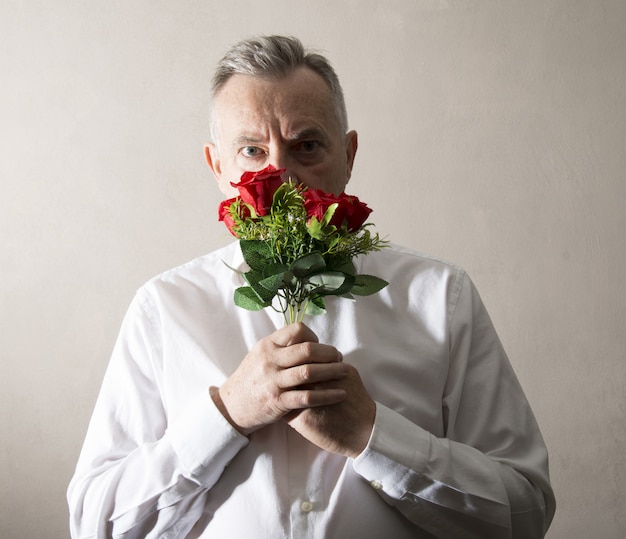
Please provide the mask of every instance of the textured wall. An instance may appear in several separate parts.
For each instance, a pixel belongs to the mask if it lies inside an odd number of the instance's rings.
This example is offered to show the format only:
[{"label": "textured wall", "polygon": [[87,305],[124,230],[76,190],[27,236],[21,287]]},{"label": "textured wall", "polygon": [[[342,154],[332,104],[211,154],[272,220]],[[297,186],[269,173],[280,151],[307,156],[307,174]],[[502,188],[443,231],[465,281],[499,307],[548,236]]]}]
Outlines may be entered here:
[{"label": "textured wall", "polygon": [[624,392],[626,368],[624,359],[626,187],[626,106],[626,3],[619,0],[447,1],[443,0],[245,1],[4,0],[0,6],[0,392],[0,536],[8,538],[67,538],[65,491],[119,324],[134,290],[151,276],[230,240],[214,216],[220,196],[203,161],[202,146],[207,139],[207,89],[214,62],[231,42],[255,33],[292,33],[329,54],[344,82],[352,127],[360,132],[360,148],[350,190],[371,204],[378,229],[393,240],[462,264],[477,283],[537,415],[551,453],[552,474],[559,504],[550,539],[618,538],[626,535]]}]

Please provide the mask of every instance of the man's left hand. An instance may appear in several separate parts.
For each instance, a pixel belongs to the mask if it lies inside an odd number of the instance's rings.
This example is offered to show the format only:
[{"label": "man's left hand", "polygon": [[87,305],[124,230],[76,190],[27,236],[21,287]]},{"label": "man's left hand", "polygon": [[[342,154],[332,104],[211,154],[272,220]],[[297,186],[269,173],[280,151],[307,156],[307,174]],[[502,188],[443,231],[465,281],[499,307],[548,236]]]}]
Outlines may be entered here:
[{"label": "man's left hand", "polygon": [[326,385],[330,387],[345,389],[347,396],[345,400],[336,404],[309,408],[294,412],[286,416],[289,425],[312,443],[327,451],[355,459],[365,448],[369,440],[373,428],[376,411],[376,404],[365,389],[357,369],[349,364],[349,372],[347,377],[338,381],[328,382],[324,384],[316,384],[316,388]]}]

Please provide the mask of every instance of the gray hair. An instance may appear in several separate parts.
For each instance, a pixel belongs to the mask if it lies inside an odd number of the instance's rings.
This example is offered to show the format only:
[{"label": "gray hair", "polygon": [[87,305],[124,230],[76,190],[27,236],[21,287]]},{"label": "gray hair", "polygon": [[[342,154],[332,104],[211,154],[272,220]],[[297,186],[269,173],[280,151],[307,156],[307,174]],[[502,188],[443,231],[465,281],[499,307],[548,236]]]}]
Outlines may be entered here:
[{"label": "gray hair", "polygon": [[[348,127],[347,114],[343,92],[337,75],[329,61],[323,55],[305,49],[300,40],[294,37],[278,36],[258,36],[238,43],[231,47],[219,62],[213,78],[212,87],[212,101],[230,78],[236,74],[240,74],[279,79],[288,75],[299,67],[308,67],[321,76],[330,88],[334,107],[343,133],[347,132]],[[210,125],[213,131],[213,120]]]}]

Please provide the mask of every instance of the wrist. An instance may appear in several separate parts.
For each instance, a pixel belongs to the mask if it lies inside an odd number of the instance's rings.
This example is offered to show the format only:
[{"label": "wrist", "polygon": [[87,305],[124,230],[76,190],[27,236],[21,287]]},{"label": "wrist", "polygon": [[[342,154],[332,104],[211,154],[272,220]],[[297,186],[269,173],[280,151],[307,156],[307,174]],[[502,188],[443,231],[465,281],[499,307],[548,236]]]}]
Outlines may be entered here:
[{"label": "wrist", "polygon": [[220,392],[220,388],[212,385],[209,389],[209,393],[211,398],[215,405],[218,410],[231,425],[231,426],[241,434],[247,437],[252,431],[243,428],[238,425],[233,419],[229,412],[227,407],[223,400]]}]

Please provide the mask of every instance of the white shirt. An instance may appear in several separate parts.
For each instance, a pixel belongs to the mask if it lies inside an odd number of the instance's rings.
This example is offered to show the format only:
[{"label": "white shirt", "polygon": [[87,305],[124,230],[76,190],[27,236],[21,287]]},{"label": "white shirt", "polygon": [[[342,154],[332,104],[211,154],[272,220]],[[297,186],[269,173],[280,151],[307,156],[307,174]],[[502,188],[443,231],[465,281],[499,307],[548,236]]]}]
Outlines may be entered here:
[{"label": "white shirt", "polygon": [[476,290],[465,273],[458,267],[394,246],[358,259],[357,270],[384,278],[391,284],[378,294],[353,300],[327,297],[327,315],[308,317],[307,324],[323,342],[336,346],[343,354],[344,360],[356,366],[377,407],[374,429],[366,449],[354,461],[316,448],[281,421],[245,437],[238,433],[217,410],[207,388],[221,385],[256,342],[284,325],[281,314],[269,309],[253,313],[233,306],[233,290],[242,284],[240,276],[226,266],[243,267],[237,242],[154,278],[138,291],[127,313],[107,371],[68,496],[72,537],[175,538],[317,538],[321,539],[442,537],[525,538],[542,537],[554,514],[554,499],[548,476],[547,453],[535,419]]}]

